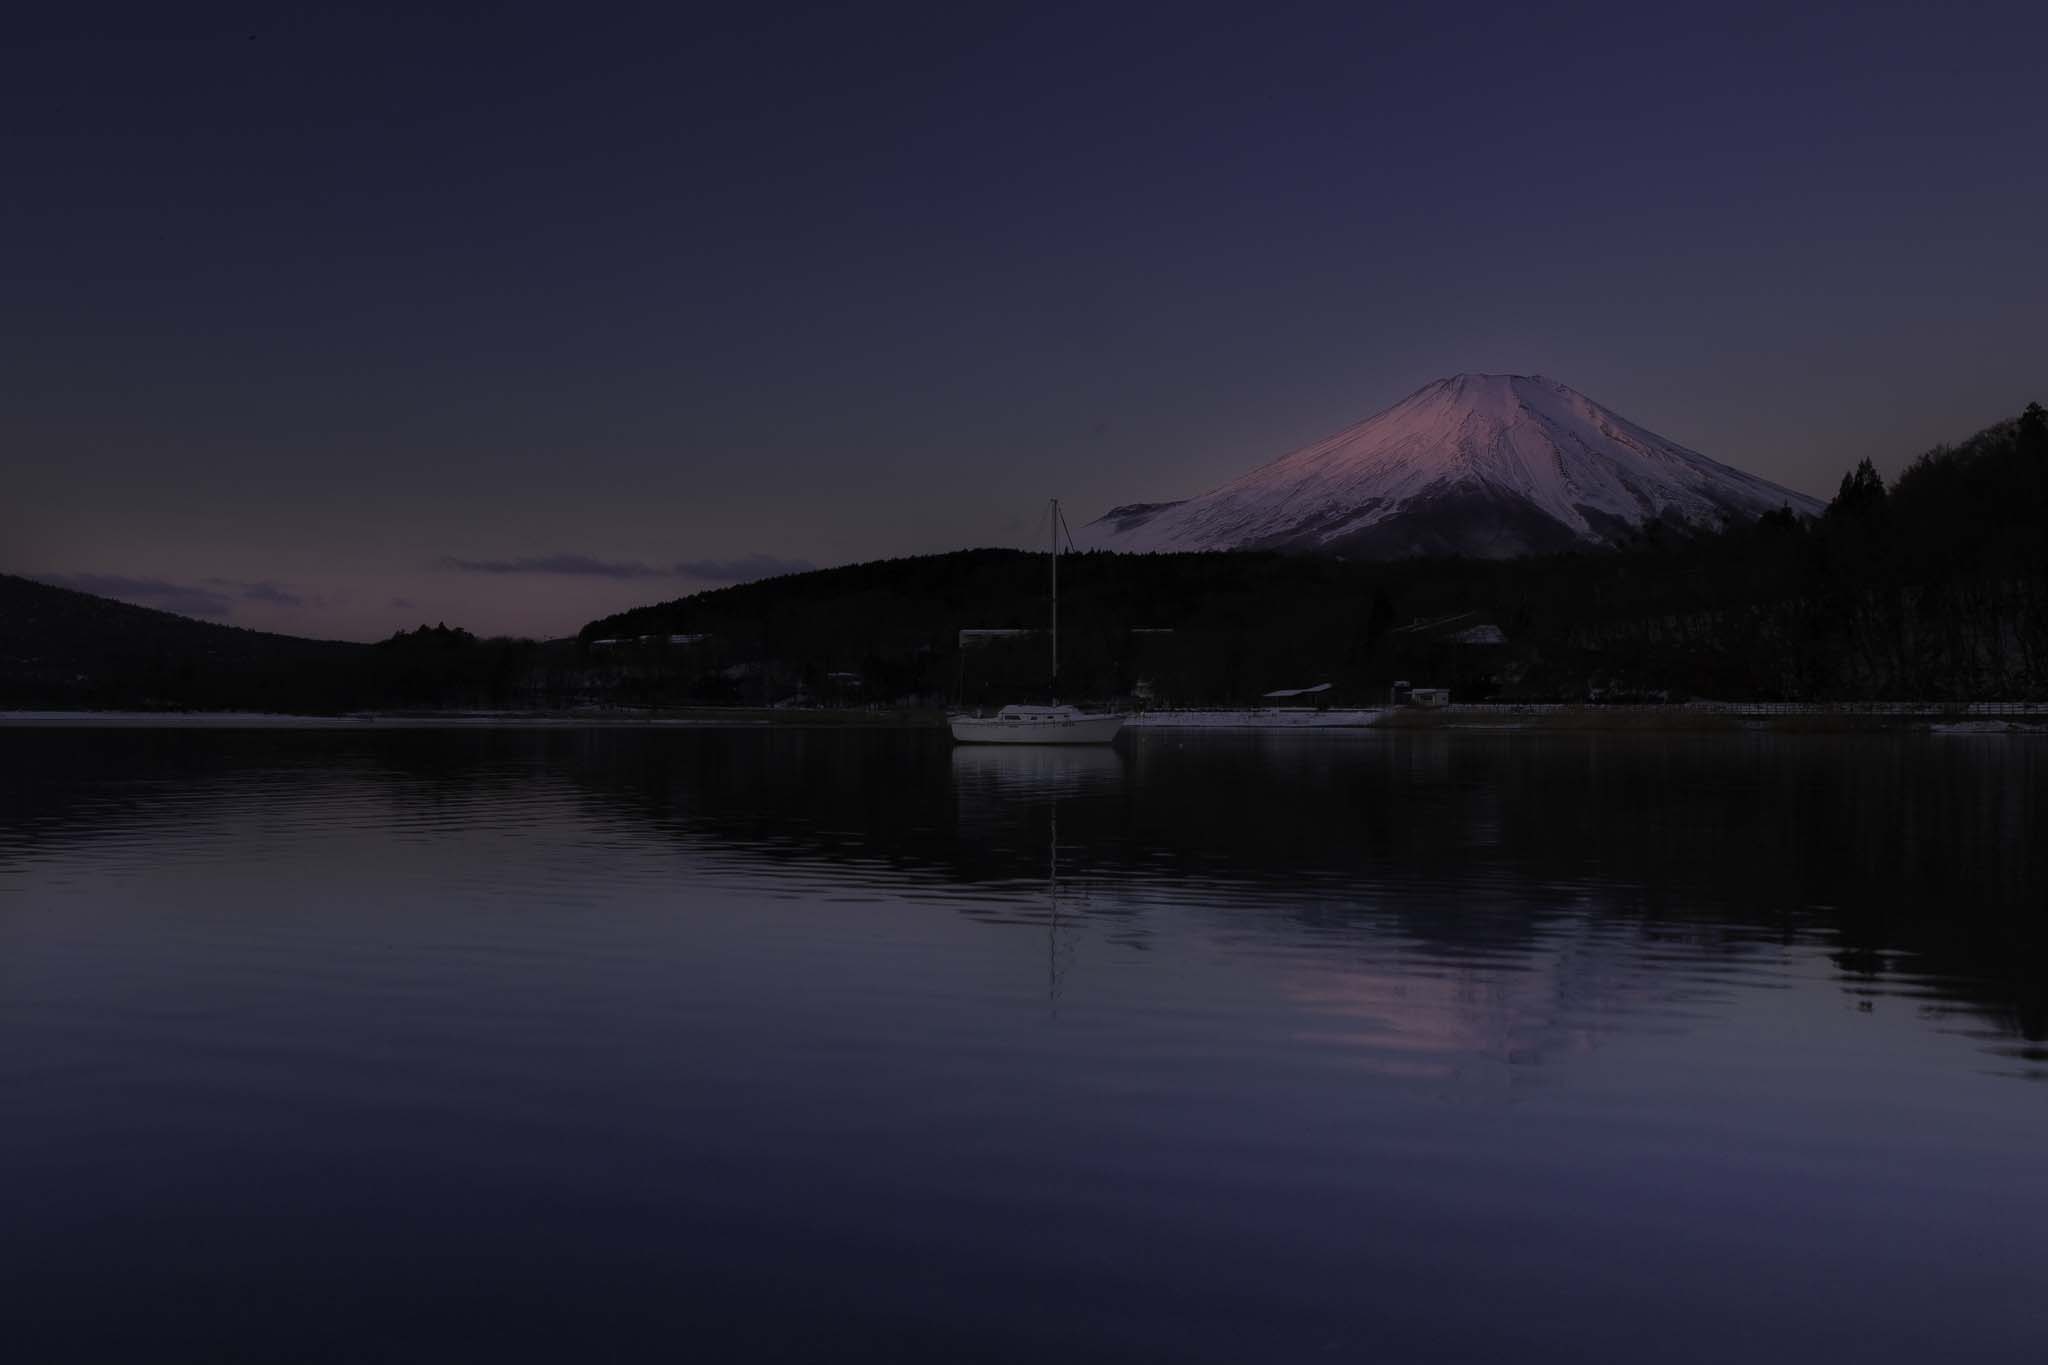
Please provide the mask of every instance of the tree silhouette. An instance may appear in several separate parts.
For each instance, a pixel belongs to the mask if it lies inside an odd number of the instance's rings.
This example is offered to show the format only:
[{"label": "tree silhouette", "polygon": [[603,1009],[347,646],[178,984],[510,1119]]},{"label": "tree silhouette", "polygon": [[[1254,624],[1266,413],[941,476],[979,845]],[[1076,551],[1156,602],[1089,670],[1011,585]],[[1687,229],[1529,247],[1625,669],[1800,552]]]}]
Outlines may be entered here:
[{"label": "tree silhouette", "polygon": [[2027,406],[2018,421],[2016,435],[2018,446],[2022,455],[2034,458],[2048,458],[2048,413],[2037,401]]},{"label": "tree silhouette", "polygon": [[1837,494],[1827,510],[1830,516],[1861,516],[1882,508],[1887,501],[1887,491],[1883,480],[1867,457],[1858,463],[1854,470],[1844,475]]}]

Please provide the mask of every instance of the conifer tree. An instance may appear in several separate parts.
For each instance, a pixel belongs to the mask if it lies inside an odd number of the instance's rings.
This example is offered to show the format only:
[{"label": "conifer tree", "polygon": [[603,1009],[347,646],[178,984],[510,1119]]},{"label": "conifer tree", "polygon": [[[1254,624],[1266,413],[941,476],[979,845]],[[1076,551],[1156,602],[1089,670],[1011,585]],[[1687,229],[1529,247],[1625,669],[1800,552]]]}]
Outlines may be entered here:
[{"label": "conifer tree", "polygon": [[1887,493],[1883,479],[1875,470],[1867,456],[1849,473],[1844,475],[1836,497],[1829,505],[1828,514],[1847,516],[1860,515],[1883,507],[1886,501]]},{"label": "conifer tree", "polygon": [[2038,458],[2048,458],[2048,414],[2038,402],[2028,404],[2018,421],[2017,436],[2019,448],[2022,454]]}]

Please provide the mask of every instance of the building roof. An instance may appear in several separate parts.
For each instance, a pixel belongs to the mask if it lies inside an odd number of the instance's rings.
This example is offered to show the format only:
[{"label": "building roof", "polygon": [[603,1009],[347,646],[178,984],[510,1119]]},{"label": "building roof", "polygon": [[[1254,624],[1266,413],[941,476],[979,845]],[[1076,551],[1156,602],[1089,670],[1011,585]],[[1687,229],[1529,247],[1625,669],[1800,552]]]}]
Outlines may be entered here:
[{"label": "building roof", "polygon": [[1313,686],[1300,688],[1275,690],[1262,694],[1263,699],[1282,699],[1319,694],[1331,690],[1332,684],[1325,682]]}]

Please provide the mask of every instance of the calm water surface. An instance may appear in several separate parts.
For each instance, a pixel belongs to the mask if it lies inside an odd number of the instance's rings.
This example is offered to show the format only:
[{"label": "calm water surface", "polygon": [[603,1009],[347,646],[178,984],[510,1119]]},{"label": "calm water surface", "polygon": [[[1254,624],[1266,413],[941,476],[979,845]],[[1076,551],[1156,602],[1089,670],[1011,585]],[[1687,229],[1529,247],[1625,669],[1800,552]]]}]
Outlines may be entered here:
[{"label": "calm water surface", "polygon": [[2010,1360],[2048,1356],[2048,1018],[2040,982],[2048,907],[2048,742],[2002,737],[1130,736],[1121,752],[950,750],[941,734],[738,730],[0,730],[0,1310],[12,1359],[45,1361],[737,1359],[1154,1360]]}]

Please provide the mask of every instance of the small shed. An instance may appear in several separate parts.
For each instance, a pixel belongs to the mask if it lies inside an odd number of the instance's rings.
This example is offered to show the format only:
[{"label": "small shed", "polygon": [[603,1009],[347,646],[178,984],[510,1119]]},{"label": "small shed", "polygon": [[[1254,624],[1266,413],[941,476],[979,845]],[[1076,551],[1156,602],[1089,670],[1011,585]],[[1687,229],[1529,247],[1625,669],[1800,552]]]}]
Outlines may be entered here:
[{"label": "small shed", "polygon": [[1450,701],[1450,690],[1446,688],[1416,687],[1406,680],[1400,680],[1393,683],[1390,689],[1389,704],[1393,706],[1438,707],[1448,705]]}]

